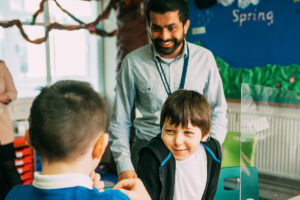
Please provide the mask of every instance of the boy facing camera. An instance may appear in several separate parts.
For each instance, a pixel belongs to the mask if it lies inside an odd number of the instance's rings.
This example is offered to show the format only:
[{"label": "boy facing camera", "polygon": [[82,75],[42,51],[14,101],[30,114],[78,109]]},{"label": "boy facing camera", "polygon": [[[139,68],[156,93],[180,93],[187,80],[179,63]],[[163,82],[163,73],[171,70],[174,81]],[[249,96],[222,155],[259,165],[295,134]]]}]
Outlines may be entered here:
[{"label": "boy facing camera", "polygon": [[197,199],[210,200],[214,198],[216,192],[221,163],[221,148],[219,142],[213,138],[209,137],[211,121],[211,112],[209,104],[204,96],[195,91],[179,90],[171,94],[167,99],[162,108],[160,123],[161,133],[150,142],[146,147],[142,148],[139,154],[140,158],[138,169],[138,174],[145,185],[152,199],[172,200],[176,199],[180,200],[184,199],[195,200]]},{"label": "boy facing camera", "polygon": [[105,132],[107,120],[107,115],[106,106],[103,99],[96,93],[88,83],[77,81],[60,81],[50,87],[43,88],[40,94],[35,99],[30,110],[29,125],[29,136],[31,144],[40,155],[43,167],[41,172],[34,173],[34,180],[32,185],[16,186],[11,190],[6,199],[9,200],[33,200],[37,199],[54,200],[62,199],[66,200],[71,199],[97,199],[101,200],[109,199],[115,200],[122,199],[127,200],[131,197],[131,199],[139,199],[140,195],[143,197],[148,195],[139,179],[133,179],[118,183],[115,188],[119,188],[121,190],[110,190],[103,192],[94,187],[98,180],[93,180],[88,176],[92,174],[99,163],[102,156],[108,143],[108,136]]}]

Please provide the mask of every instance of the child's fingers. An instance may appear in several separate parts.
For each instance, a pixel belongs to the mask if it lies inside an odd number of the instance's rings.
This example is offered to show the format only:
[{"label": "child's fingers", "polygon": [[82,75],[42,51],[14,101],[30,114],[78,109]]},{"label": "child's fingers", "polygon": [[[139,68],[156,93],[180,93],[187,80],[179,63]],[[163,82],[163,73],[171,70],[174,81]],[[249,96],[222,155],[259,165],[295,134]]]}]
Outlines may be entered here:
[{"label": "child's fingers", "polygon": [[93,182],[96,183],[100,182],[101,177],[100,174],[96,173],[95,174],[92,179],[93,179]]},{"label": "child's fingers", "polygon": [[105,182],[101,181],[101,177],[100,174],[96,173],[93,178],[93,187],[96,187],[98,189],[103,189],[104,187],[104,183]]},{"label": "child's fingers", "polygon": [[95,171],[93,170],[89,175],[89,176],[92,180],[95,174]]},{"label": "child's fingers", "polygon": [[94,186],[99,192],[104,192],[104,189],[105,185],[103,181],[99,181],[99,183],[98,184]]},{"label": "child's fingers", "polygon": [[93,187],[100,191],[101,192],[105,191],[104,190],[105,185],[103,181],[101,181],[101,177],[99,173],[95,173],[95,171],[93,171],[89,174],[91,175],[89,175],[93,182]]}]

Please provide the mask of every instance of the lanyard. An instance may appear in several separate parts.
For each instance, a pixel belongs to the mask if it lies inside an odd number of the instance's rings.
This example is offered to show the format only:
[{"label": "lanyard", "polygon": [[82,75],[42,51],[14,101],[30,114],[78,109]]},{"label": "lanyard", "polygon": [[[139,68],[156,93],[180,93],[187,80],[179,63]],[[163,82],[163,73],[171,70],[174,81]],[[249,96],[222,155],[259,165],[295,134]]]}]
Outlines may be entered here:
[{"label": "lanyard", "polygon": [[[158,58],[158,61],[155,60],[155,63],[160,75],[162,81],[165,89],[169,97],[170,94],[171,96],[171,92],[169,84],[167,81],[166,76],[162,67],[161,63]],[[184,87],[186,76],[188,63],[189,57],[189,49],[187,45],[187,55],[184,59],[184,64],[182,73],[181,80],[180,84],[179,89],[184,89]]]}]

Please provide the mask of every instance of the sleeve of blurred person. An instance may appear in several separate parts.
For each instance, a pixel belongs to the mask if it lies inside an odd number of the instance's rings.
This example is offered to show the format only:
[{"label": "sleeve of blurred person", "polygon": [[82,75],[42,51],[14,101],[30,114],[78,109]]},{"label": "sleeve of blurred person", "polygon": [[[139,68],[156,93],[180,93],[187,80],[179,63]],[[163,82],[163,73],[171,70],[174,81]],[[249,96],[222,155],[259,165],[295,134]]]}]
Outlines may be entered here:
[{"label": "sleeve of blurred person", "polygon": [[0,97],[1,101],[0,106],[0,127],[1,131],[0,138],[0,144],[3,145],[10,143],[13,141],[13,130],[11,122],[10,113],[9,115],[8,105],[9,103],[17,98],[17,92],[11,75],[6,65],[3,61],[0,61]]},{"label": "sleeve of blurred person", "polygon": [[11,102],[17,98],[17,91],[14,84],[13,79],[6,65],[3,61],[0,61],[1,76],[1,80],[0,93],[2,95],[4,94],[8,96]]}]

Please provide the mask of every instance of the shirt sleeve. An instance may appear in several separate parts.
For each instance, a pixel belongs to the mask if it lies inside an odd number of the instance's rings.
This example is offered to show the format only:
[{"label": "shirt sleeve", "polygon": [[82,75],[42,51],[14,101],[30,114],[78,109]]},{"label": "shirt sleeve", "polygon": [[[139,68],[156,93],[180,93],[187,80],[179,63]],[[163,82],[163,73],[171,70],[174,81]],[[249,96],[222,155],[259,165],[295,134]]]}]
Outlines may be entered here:
[{"label": "shirt sleeve", "polygon": [[3,68],[4,72],[3,76],[4,78],[6,88],[5,86],[5,92],[9,97],[11,101],[15,100],[17,96],[17,91],[14,84],[13,79],[6,65],[4,64]]},{"label": "shirt sleeve", "polygon": [[140,156],[137,174],[144,184],[148,192],[153,200],[156,199],[160,199],[161,191],[162,187],[159,174],[159,166],[160,168],[159,162],[155,156],[154,153],[149,150],[145,149],[140,152]]},{"label": "shirt sleeve", "polygon": [[210,52],[209,58],[210,70],[208,76],[208,82],[204,90],[204,94],[206,97],[211,106],[212,113],[212,117],[210,131],[210,135],[216,139],[222,144],[224,142],[227,132],[227,105],[224,93],[223,87],[222,80],[220,76],[218,68],[215,61],[214,56]]},{"label": "shirt sleeve", "polygon": [[132,70],[130,70],[129,61],[127,57],[126,57],[123,62],[121,69],[117,77],[116,93],[113,111],[111,117],[109,129],[108,131],[110,135],[110,147],[115,161],[117,166],[118,173],[128,170],[135,170],[131,161],[129,140],[130,136],[131,118],[131,111],[134,105],[135,99],[135,89],[133,75]]}]

